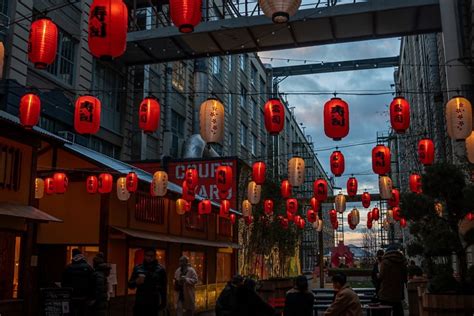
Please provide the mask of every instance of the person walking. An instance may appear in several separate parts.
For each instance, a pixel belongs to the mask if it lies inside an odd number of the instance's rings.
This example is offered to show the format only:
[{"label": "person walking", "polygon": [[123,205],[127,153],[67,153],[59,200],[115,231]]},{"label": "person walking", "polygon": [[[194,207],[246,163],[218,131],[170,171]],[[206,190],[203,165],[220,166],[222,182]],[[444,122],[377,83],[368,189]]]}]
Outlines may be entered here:
[{"label": "person walking", "polygon": [[309,291],[308,286],[308,281],[306,277],[301,275],[296,277],[294,283],[294,288],[290,290],[286,293],[284,312],[284,316],[313,316],[313,311],[314,297],[313,293]]},{"label": "person walking", "polygon": [[131,289],[136,289],[134,312],[134,316],[156,316],[161,311],[165,309],[167,305],[167,276],[164,267],[159,264],[156,258],[156,250],[153,248],[144,249],[144,262],[134,267],[131,277],[128,283],[128,287]]},{"label": "person walking", "polygon": [[82,316],[87,314],[87,305],[89,305],[93,297],[94,285],[94,275],[93,277],[94,270],[87,262],[84,256],[80,250],[76,248],[72,250],[72,261],[65,269],[62,275],[61,287],[66,288],[72,288],[71,314],[75,316]]},{"label": "person walking", "polygon": [[404,298],[404,286],[407,281],[407,269],[406,260],[403,254],[399,250],[398,245],[392,244],[388,248],[382,259],[379,275],[380,282],[379,299],[382,304],[392,306],[393,316],[402,316],[404,315],[402,302]]},{"label": "person walking", "polygon": [[177,316],[193,316],[195,309],[195,286],[198,281],[198,277],[196,271],[190,266],[188,257],[182,256],[179,260],[180,267],[176,271],[174,277],[174,285],[176,300],[176,304]]},{"label": "person walking", "polygon": [[89,309],[91,316],[106,316],[108,313],[108,302],[109,298],[108,291],[108,277],[110,274],[111,269],[110,265],[106,263],[103,253],[98,253],[93,260],[93,264],[94,272],[93,274],[95,282],[94,291],[94,296]]},{"label": "person walking", "polygon": [[325,311],[324,316],[362,316],[362,310],[360,301],[357,295],[347,283],[347,279],[345,274],[340,273],[336,273],[332,278],[333,287],[336,293],[335,299],[328,309]]},{"label": "person walking", "polygon": [[375,292],[377,296],[380,288],[380,278],[379,280],[380,267],[384,253],[385,252],[381,249],[377,251],[376,256],[376,261],[373,266],[371,278],[372,278],[372,282],[375,288]]}]

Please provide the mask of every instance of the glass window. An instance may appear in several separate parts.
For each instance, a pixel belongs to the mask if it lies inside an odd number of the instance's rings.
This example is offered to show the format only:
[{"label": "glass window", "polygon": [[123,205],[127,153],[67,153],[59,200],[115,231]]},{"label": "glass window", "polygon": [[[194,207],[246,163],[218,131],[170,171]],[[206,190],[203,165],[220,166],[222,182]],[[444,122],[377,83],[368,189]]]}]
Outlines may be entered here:
[{"label": "glass window", "polygon": [[241,122],[240,129],[240,133],[241,145],[245,147],[247,146],[247,138],[248,130],[246,126],[242,123]]},{"label": "glass window", "polygon": [[254,155],[256,155],[257,147],[256,149],[257,145],[257,138],[252,132],[251,143],[251,153]]},{"label": "glass window", "polygon": [[218,56],[214,57],[212,57],[210,61],[211,61],[211,68],[212,74],[216,77],[220,79],[221,75],[221,58]]},{"label": "glass window", "polygon": [[198,285],[202,284],[205,279],[205,256],[204,252],[187,251],[183,251],[182,254],[183,255],[189,258],[189,262],[191,266],[195,269],[198,277]]},{"label": "glass window", "polygon": [[228,93],[227,98],[227,108],[226,108],[228,113],[232,115],[234,113],[233,102],[233,95],[230,93]]},{"label": "glass window", "polygon": [[73,80],[74,72],[76,43],[72,36],[59,29],[58,36],[58,45],[56,58],[53,64],[50,65],[47,69],[48,72],[53,75],[60,80],[68,84],[73,85]]},{"label": "glass window", "polygon": [[255,66],[253,64],[251,67],[251,82],[254,87],[256,87],[257,83],[257,70]]},{"label": "glass window", "polygon": [[4,300],[18,298],[19,273],[20,263],[20,258],[21,238],[14,233],[10,232],[0,232],[0,300]]},{"label": "glass window", "polygon": [[179,91],[183,92],[185,88],[186,65],[184,62],[183,62],[176,62],[173,64],[172,79],[172,86]]},{"label": "glass window", "polygon": [[241,84],[240,99],[240,106],[245,109],[245,107],[247,100],[246,101],[247,95],[247,89],[242,85]]},{"label": "glass window", "polygon": [[230,281],[230,280],[232,276],[232,254],[228,253],[224,253],[218,252],[217,255],[217,268],[216,279],[217,283],[224,283]]},{"label": "glass window", "polygon": [[240,68],[243,72],[244,71],[246,70],[247,60],[248,62],[248,56],[245,54],[241,54],[240,56],[239,54],[239,58]]},{"label": "glass window", "polygon": [[[128,267],[128,272],[127,281],[129,280],[132,274],[133,270],[135,266],[143,263],[144,257],[144,249],[142,248],[129,248]],[[164,250],[158,249],[160,250],[156,250],[156,258],[160,265],[161,265],[166,268],[166,251]],[[128,294],[132,294],[136,291],[134,290],[128,289]]]}]

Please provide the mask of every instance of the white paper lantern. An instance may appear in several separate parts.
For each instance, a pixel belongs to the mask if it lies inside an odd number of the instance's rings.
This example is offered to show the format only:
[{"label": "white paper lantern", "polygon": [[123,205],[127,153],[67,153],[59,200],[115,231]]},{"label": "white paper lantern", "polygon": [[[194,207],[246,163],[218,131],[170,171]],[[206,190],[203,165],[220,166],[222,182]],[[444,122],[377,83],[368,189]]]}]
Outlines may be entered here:
[{"label": "white paper lantern", "polygon": [[294,15],[297,11],[301,4],[301,0],[259,0],[259,5],[262,10],[267,17],[271,18],[274,23],[284,23],[288,22],[289,18]]},{"label": "white paper lantern", "polygon": [[463,140],[467,138],[471,135],[472,131],[472,106],[470,102],[466,99],[462,97],[458,96],[449,100],[446,105],[446,114],[447,132],[451,139],[456,140]]},{"label": "white paper lantern", "polygon": [[200,132],[201,136],[206,143],[222,143],[224,135],[224,108],[223,104],[216,99],[209,99],[201,104],[200,113]]},{"label": "white paper lantern", "polygon": [[466,149],[468,161],[472,164],[474,164],[474,132],[472,132],[470,136],[468,138],[467,137],[465,142],[466,146]]},{"label": "white paper lantern", "polygon": [[116,187],[117,196],[120,201],[125,201],[129,199],[130,197],[130,192],[128,191],[126,186],[127,182],[126,177],[121,177],[117,179],[116,185],[117,189]]},{"label": "white paper lantern", "polygon": [[166,172],[164,171],[158,171],[154,173],[151,184],[150,188],[150,192],[152,196],[158,197],[162,197],[166,195],[167,191],[168,183],[168,176]]},{"label": "white paper lantern", "polygon": [[44,194],[44,180],[40,178],[36,178],[35,181],[35,199],[39,199],[43,198]]},{"label": "white paper lantern", "polygon": [[337,212],[342,214],[345,211],[346,207],[346,198],[344,194],[340,193],[336,196],[335,201],[335,208]]},{"label": "white paper lantern", "polygon": [[251,216],[252,212],[252,205],[249,200],[244,200],[242,203],[242,214],[244,217]]},{"label": "white paper lantern", "polygon": [[357,226],[360,222],[360,213],[358,209],[356,208],[354,208],[351,212],[351,219],[352,225],[353,225]]},{"label": "white paper lantern", "polygon": [[180,198],[176,200],[176,212],[178,215],[182,215],[186,213],[186,209],[187,205],[188,202],[183,199]]},{"label": "white paper lantern", "polygon": [[317,231],[319,232],[322,231],[323,227],[323,222],[322,220],[318,218],[313,224],[313,228]]},{"label": "white paper lantern", "polygon": [[250,203],[254,205],[259,203],[261,198],[261,186],[256,184],[256,182],[255,181],[251,181],[250,183],[249,181],[248,188],[247,197],[250,202]]},{"label": "white paper lantern", "polygon": [[379,181],[379,191],[381,198],[387,200],[392,198],[392,181],[390,177],[386,176],[380,176]]},{"label": "white paper lantern", "polygon": [[292,187],[297,187],[301,186],[304,182],[305,170],[305,163],[303,158],[299,157],[294,157],[289,160],[288,165],[288,179]]}]

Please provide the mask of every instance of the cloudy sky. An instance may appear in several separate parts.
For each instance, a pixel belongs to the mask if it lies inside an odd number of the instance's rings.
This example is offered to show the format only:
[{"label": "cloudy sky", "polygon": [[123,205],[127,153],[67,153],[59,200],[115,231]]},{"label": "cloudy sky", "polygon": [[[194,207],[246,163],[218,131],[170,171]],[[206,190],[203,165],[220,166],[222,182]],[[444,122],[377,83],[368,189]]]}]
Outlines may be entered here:
[{"label": "cloudy sky", "polygon": [[[297,120],[306,127],[305,133],[311,136],[319,158],[326,171],[330,173],[329,162],[329,156],[335,148],[328,150],[317,150],[364,142],[376,142],[377,132],[387,134],[389,128],[388,105],[394,96],[388,95],[375,96],[337,95],[349,103],[350,115],[350,131],[348,136],[341,141],[336,142],[325,136],[323,125],[323,104],[332,97],[331,95],[315,96],[292,94],[304,91],[309,92],[330,91],[354,93],[369,92],[376,90],[388,91],[392,90],[394,68],[389,68],[381,69],[308,75],[289,77],[280,84],[280,92],[292,93],[286,97],[289,103],[294,109]],[[271,63],[273,67],[303,64],[304,62],[295,60],[322,61],[328,62],[381,57],[389,57],[399,55],[400,39],[391,39],[366,41],[354,43],[338,44],[260,53],[263,63]],[[353,173],[359,181],[359,193],[366,189],[370,192],[378,193],[378,178],[372,173],[371,162],[371,151],[375,144],[340,148],[345,157],[346,163],[345,175],[336,179],[336,186],[345,189],[348,177]],[[347,243],[362,244],[361,235],[366,226],[366,219],[367,211],[360,204],[356,207],[361,211],[361,223],[356,231],[347,233],[345,237]],[[278,58],[291,60],[280,60]],[[347,207],[352,208],[353,204]]]}]

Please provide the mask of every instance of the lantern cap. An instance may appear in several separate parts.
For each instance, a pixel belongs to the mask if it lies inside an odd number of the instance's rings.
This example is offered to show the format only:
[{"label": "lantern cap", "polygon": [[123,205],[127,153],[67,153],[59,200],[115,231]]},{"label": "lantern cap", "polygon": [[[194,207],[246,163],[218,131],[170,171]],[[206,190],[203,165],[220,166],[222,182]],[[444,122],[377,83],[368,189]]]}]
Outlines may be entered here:
[{"label": "lantern cap", "polygon": [[157,97],[154,95],[151,94],[147,96],[143,99],[145,100],[148,99],[152,99],[158,101],[159,100],[158,97]]},{"label": "lantern cap", "polygon": [[194,31],[194,26],[191,24],[184,24],[180,26],[179,27],[179,31],[182,33],[190,33]]},{"label": "lantern cap", "polygon": [[272,21],[279,24],[288,22],[290,16],[289,15],[287,12],[280,11],[272,14]]}]

